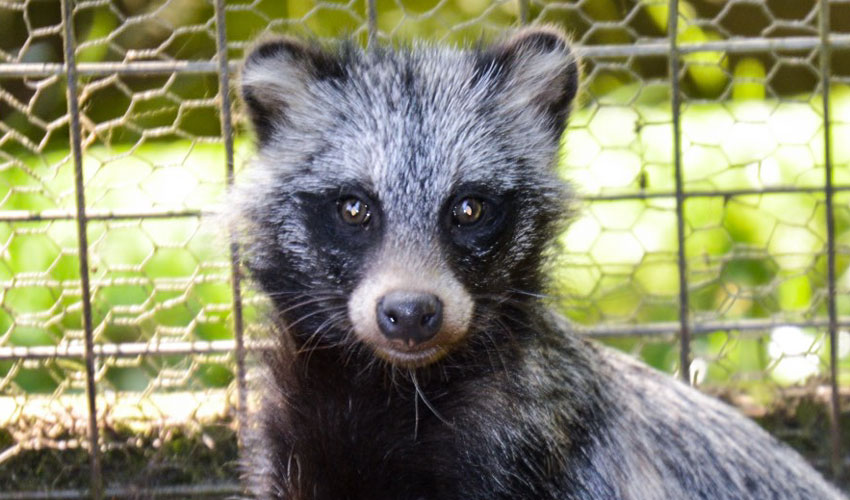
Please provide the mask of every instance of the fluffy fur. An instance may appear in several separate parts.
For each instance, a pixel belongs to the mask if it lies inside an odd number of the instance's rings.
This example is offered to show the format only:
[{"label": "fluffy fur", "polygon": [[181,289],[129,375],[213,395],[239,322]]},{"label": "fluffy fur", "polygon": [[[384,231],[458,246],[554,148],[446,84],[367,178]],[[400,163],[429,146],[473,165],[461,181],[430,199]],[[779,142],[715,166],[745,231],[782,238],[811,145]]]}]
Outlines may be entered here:
[{"label": "fluffy fur", "polygon": [[[732,409],[664,375],[575,335],[567,324],[543,305],[545,251],[565,217],[569,194],[552,169],[577,84],[578,66],[563,36],[554,29],[534,27],[490,46],[465,51],[429,46],[360,49],[346,42],[329,48],[288,39],[265,42],[250,52],[242,74],[242,94],[257,133],[258,153],[250,179],[242,184],[237,204],[247,268],[274,305],[277,347],[268,354],[262,406],[244,464],[249,485],[258,497],[298,500],[653,499],[842,498],[794,452]],[[433,294],[443,303],[443,324],[434,338],[411,348],[389,341],[374,322],[380,296],[396,289]],[[340,219],[341,202],[357,198],[369,207],[368,223],[353,225]],[[472,198],[485,208],[480,220],[467,226],[458,222],[457,206]]]}]

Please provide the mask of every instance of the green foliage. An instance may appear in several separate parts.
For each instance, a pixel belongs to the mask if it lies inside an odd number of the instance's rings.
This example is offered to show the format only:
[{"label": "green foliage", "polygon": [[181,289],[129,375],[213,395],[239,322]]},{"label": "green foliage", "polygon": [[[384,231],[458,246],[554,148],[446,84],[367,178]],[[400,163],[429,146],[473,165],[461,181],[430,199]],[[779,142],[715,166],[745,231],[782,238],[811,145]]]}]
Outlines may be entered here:
[{"label": "green foliage", "polygon": [[[826,232],[823,193],[798,193],[692,197],[685,200],[685,251],[692,317],[694,321],[772,319],[780,324],[825,316],[825,258]],[[559,260],[555,289],[567,314],[575,321],[589,325],[605,322],[678,322],[678,270],[675,259],[677,229],[672,198],[637,201],[597,201],[584,208],[560,242],[567,255]],[[743,60],[738,65],[754,84],[740,88],[732,100],[685,104],[682,115],[683,180],[686,191],[749,191],[782,186],[823,188],[823,170],[817,167],[824,148],[818,95],[786,100],[758,99],[759,62]],[[666,104],[640,100],[627,106],[611,101],[605,107],[592,104],[576,112],[564,141],[563,172],[583,194],[666,193],[673,191],[672,136]],[[695,337],[693,348],[698,361],[708,363],[700,378],[709,383],[738,383],[757,396],[766,397],[763,388],[745,380],[767,374],[778,384],[797,383],[823,370],[828,351],[821,332],[805,328],[790,336],[773,329],[765,341],[750,337],[730,341],[727,332]],[[674,370],[678,356],[669,342],[639,352],[659,369]],[[834,148],[835,182],[846,182],[850,154]],[[850,215],[837,200],[836,233],[840,242],[848,238]],[[831,90],[833,104],[841,109],[850,103],[850,89],[836,85]],[[849,275],[847,259],[839,256],[835,270],[842,281]],[[841,118],[833,124],[834,142],[849,130]],[[839,301],[839,315],[850,314],[850,301]],[[629,95],[622,86],[614,92]]]}]

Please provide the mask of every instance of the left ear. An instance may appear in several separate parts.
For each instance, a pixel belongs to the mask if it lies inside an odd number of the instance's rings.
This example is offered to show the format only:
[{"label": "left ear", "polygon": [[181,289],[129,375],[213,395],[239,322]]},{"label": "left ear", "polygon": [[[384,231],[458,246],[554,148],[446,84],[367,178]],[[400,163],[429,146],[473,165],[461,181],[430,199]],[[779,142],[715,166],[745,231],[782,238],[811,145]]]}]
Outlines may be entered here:
[{"label": "left ear", "polygon": [[559,30],[553,27],[543,26],[522,29],[506,41],[490,47],[481,54],[478,63],[480,69],[491,72],[492,78],[501,87],[500,98],[505,100],[505,104],[511,107],[535,107],[545,115],[552,130],[559,137],[563,133],[573,100],[577,94],[579,68],[576,59],[569,46],[566,36]]}]

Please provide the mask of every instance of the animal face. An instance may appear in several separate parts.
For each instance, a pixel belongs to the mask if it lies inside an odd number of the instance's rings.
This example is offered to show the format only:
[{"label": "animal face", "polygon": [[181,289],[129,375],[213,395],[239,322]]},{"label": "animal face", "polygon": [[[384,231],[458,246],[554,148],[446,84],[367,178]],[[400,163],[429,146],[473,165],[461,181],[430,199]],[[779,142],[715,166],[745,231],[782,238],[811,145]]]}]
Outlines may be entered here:
[{"label": "animal face", "polygon": [[382,48],[362,50],[348,43],[330,49],[287,39],[262,43],[248,56],[242,74],[242,93],[256,132],[259,148],[253,177],[241,187],[240,211],[246,224],[242,238],[249,268],[300,345],[361,347],[394,365],[412,367],[428,365],[474,341],[478,331],[492,327],[501,309],[540,289],[542,253],[564,211],[567,192],[551,170],[577,83],[577,65],[563,36],[551,29],[535,28],[482,50],[457,50],[420,47],[415,50]]}]

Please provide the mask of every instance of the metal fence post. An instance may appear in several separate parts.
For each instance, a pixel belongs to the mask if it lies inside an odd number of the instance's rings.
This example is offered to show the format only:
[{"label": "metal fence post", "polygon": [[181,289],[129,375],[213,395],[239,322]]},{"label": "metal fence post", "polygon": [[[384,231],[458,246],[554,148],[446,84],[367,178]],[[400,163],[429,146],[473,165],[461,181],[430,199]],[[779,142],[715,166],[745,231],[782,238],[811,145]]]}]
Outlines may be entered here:
[{"label": "metal fence post", "polygon": [[686,383],[690,383],[690,340],[689,301],[687,275],[687,265],[685,255],[684,210],[685,198],[683,188],[681,148],[681,118],[680,114],[681,102],[679,81],[680,63],[680,53],[677,40],[678,30],[678,0],[670,0],[668,10],[669,75],[671,87],[672,122],[673,142],[673,152],[675,185],[677,232],[677,259],[679,283],[679,328],[680,350],[680,376]]},{"label": "metal fence post", "polygon": [[827,239],[827,287],[828,330],[830,349],[830,384],[831,392],[830,405],[831,455],[830,459],[833,476],[837,480],[841,473],[841,435],[839,422],[840,412],[838,393],[837,369],[838,361],[837,356],[838,348],[836,294],[835,222],[833,200],[834,196],[833,181],[833,170],[831,146],[830,93],[831,51],[829,31],[830,27],[829,12],[829,0],[820,0],[819,27],[821,40],[820,55],[820,66],[823,114],[824,160],[825,182],[824,186]]},{"label": "metal fence post", "polygon": [[82,313],[82,325],[85,337],[85,354],[86,392],[88,407],[88,429],[90,461],[90,493],[92,498],[101,499],[103,485],[100,463],[96,398],[97,392],[95,376],[95,362],[89,272],[87,226],[83,169],[82,146],[78,90],[78,77],[75,52],[76,46],[73,22],[73,0],[61,0],[65,63],[67,82],[67,95],[70,126],[70,143],[73,159],[75,195],[75,219],[77,223]]},{"label": "metal fence post", "polygon": [[[228,62],[226,31],[226,14],[224,0],[215,0],[216,47],[217,51],[219,94],[221,108],[220,112],[221,130],[225,153],[226,183],[229,190],[234,185],[234,157],[233,134],[232,105],[230,97],[230,70]],[[240,449],[244,442],[243,433],[246,423],[247,402],[243,308],[241,292],[241,278],[239,248],[232,236],[229,248],[230,255],[233,319],[235,343],[237,392],[238,405],[237,410],[237,431]],[[232,234],[232,228],[228,228]]]}]

